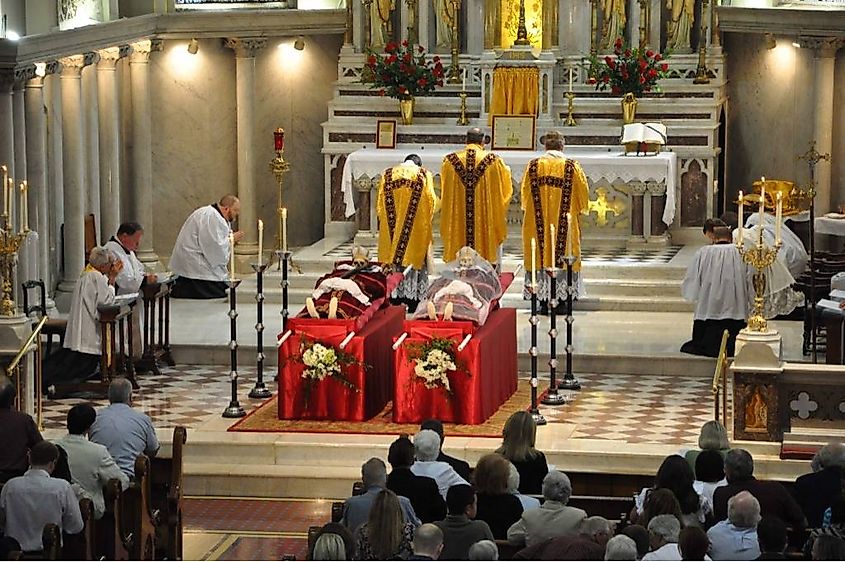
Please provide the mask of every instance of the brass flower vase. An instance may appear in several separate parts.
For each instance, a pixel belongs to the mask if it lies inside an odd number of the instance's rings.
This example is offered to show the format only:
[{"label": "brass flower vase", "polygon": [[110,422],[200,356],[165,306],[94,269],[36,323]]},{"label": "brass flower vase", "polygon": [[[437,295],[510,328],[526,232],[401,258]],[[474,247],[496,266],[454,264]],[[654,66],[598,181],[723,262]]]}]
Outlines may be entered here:
[{"label": "brass flower vase", "polygon": [[630,124],[634,122],[636,117],[636,112],[638,101],[634,95],[635,94],[629,92],[624,95],[621,102],[622,107],[623,121],[624,124]]},{"label": "brass flower vase", "polygon": [[413,123],[414,109],[415,99],[412,97],[405,99],[399,99],[399,105],[400,109],[401,121],[403,125],[412,125]]}]

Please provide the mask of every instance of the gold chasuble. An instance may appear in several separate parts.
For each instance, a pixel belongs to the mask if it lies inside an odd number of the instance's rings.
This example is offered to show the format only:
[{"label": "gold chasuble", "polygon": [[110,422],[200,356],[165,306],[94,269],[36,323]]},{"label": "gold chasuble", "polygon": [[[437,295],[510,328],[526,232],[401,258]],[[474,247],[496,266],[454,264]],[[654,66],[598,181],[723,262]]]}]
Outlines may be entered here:
[{"label": "gold chasuble", "polygon": [[432,237],[432,224],[436,201],[431,172],[410,163],[405,163],[384,170],[377,192],[377,213],[379,224],[378,258],[381,263],[409,265],[416,269],[422,269]]},{"label": "gold chasuble", "polygon": [[510,171],[499,156],[485,151],[479,144],[469,144],[464,150],[449,154],[444,159],[441,170],[442,209],[441,214],[441,235],[444,246],[443,258],[445,262],[453,261],[456,257],[458,250],[464,246],[470,246],[483,258],[492,263],[498,262],[498,249],[507,236],[506,219],[507,210],[513,191]]},{"label": "gold chasuble", "polygon": [[[564,257],[567,249],[567,233],[572,232],[571,251],[577,258],[572,270],[578,272],[581,266],[580,253],[580,216],[588,207],[589,197],[586,177],[580,165],[575,161],[564,157],[561,151],[548,151],[545,155],[530,161],[521,183],[521,199],[524,212],[524,217],[522,226],[524,261],[525,271],[531,271],[531,251],[530,244],[532,237],[537,240],[538,268],[541,270],[551,265],[551,234],[550,230],[553,224],[557,233],[555,238],[557,267],[565,267]],[[572,223],[570,230],[567,220],[566,212],[571,213]]]}]

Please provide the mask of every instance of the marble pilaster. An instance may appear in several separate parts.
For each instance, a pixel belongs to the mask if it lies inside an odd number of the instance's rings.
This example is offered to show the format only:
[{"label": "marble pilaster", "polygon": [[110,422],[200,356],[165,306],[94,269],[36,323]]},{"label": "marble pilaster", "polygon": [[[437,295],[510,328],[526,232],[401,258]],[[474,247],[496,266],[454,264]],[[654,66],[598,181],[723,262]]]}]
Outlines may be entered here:
[{"label": "marble pilaster", "polygon": [[224,41],[226,46],[235,51],[236,65],[237,165],[237,195],[240,200],[241,210],[237,227],[244,232],[244,236],[236,248],[236,253],[240,258],[248,261],[257,255],[257,203],[255,190],[254,163],[255,152],[254,141],[255,115],[255,53],[266,46],[266,38],[229,38]]},{"label": "marble pilaster", "polygon": [[21,182],[26,179],[26,145],[25,122],[24,87],[27,75],[30,71],[34,73],[34,69],[20,68],[15,70],[15,79],[13,89],[13,111],[14,161],[15,179],[14,216],[12,222],[19,230],[20,226],[20,205],[19,186]]},{"label": "marble pilaster", "polygon": [[7,69],[0,69],[0,122],[5,124],[0,130],[0,165],[6,165],[9,177],[14,177],[15,158],[14,153],[14,130],[12,125],[13,121],[13,96],[12,91],[14,84],[14,71],[11,68]]},{"label": "marble pilaster", "polygon": [[64,184],[63,274],[57,290],[67,295],[67,302],[84,267],[85,246],[84,241],[85,178],[84,115],[82,101],[81,76],[85,61],[83,55],[74,55],[60,59],[62,67],[61,74],[62,128],[62,156]]},{"label": "marble pilaster", "polygon": [[86,162],[84,168],[84,179],[86,206],[85,213],[94,215],[98,244],[103,243],[112,233],[103,232],[102,227],[100,205],[100,163],[99,144],[98,77],[97,64],[101,56],[96,52],[88,52],[84,54],[84,67],[81,74],[82,96],[83,104],[85,108],[83,134],[84,138]]},{"label": "marble pilaster", "polygon": [[119,155],[120,147],[120,113],[118,87],[116,76],[117,61],[124,56],[128,56],[130,49],[127,45],[125,48],[110,48],[99,51],[100,59],[97,65],[97,74],[99,122],[99,179],[101,236],[104,241],[114,234],[121,221],[120,204],[120,192],[121,180]]},{"label": "marble pilaster", "polygon": [[[62,133],[61,64],[57,61],[51,61],[46,64],[46,74],[44,84],[45,106],[47,110],[47,156],[48,160],[47,175],[47,195],[50,202],[46,218],[49,222],[49,239],[50,257],[49,268],[51,280],[60,279],[60,274],[62,259],[60,252],[61,244],[61,231],[62,217],[64,213],[64,200],[63,196],[64,186],[63,150]],[[55,281],[50,286],[50,293],[55,294]]]},{"label": "marble pilaster", "polygon": [[132,44],[133,51],[129,60],[132,107],[132,149],[131,156],[134,182],[131,187],[134,194],[133,201],[135,206],[133,215],[137,221],[141,223],[145,231],[137,256],[142,263],[149,268],[159,269],[159,258],[153,247],[154,233],[152,184],[152,142],[149,67],[150,53],[161,45],[158,41],[145,40]]},{"label": "marble pilaster", "polygon": [[[466,53],[476,55],[481,54],[485,47],[485,29],[483,25],[466,25],[462,32],[466,34]],[[465,11],[466,22],[484,22],[485,3],[484,0],[463,0],[461,10]]]}]

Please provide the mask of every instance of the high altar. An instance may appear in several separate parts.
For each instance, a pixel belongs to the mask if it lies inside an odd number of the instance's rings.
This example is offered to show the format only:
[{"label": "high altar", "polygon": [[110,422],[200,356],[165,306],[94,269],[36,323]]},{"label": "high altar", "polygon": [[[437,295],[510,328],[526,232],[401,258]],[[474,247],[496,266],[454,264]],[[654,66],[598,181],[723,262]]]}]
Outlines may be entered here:
[{"label": "high altar", "polygon": [[[347,32],[339,60],[338,80],[323,131],[326,202],[326,236],[351,236],[364,241],[376,231],[373,201],[381,170],[400,162],[407,153],[416,152],[436,175],[443,155],[462,145],[466,127],[478,126],[488,131],[494,103],[493,74],[500,68],[533,68],[538,76],[535,150],[540,150],[539,137],[551,127],[564,131],[568,153],[581,162],[590,182],[590,215],[585,221],[584,236],[592,242],[630,245],[680,243],[696,240],[705,218],[720,214],[717,185],[724,185],[722,148],[725,133],[726,107],[724,66],[715,11],[708,0],[669,2],[669,9],[659,0],[591,0],[590,4],[566,0],[450,0],[389,2],[384,0],[351,0],[347,7]],[[662,121],[668,128],[667,152],[647,157],[625,156],[619,143],[622,125],[621,96],[599,91],[587,83],[587,57],[611,52],[617,36],[628,44],[671,52],[668,77],[659,83],[661,91],[650,93],[638,101],[637,120]],[[380,52],[388,41],[416,41],[457,69],[453,79],[429,96],[416,98],[413,125],[401,125],[397,100],[383,97],[360,82],[367,51]],[[375,149],[377,120],[397,120],[396,150]],[[535,152],[502,152],[517,182],[525,165]],[[520,202],[515,197],[508,219],[515,237],[521,220]],[[467,124],[461,124],[461,93],[465,87]],[[524,36],[518,39],[521,16],[524,20]]]}]

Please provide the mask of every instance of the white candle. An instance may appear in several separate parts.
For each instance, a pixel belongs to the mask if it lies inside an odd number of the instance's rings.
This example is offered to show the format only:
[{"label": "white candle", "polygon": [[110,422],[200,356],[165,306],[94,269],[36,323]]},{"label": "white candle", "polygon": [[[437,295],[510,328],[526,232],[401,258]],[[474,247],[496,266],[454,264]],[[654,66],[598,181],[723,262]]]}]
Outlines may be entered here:
[{"label": "white candle", "polygon": [[282,213],[282,251],[286,252],[288,247],[287,242],[287,209],[283,207],[281,211]]},{"label": "white candle", "polygon": [[7,196],[9,204],[8,209],[8,214],[9,226],[12,231],[14,230],[14,223],[15,221],[14,210],[15,192],[14,179],[9,177],[7,188]]},{"label": "white candle", "polygon": [[258,266],[262,265],[263,255],[263,234],[264,226],[263,222],[260,218],[258,221]]},{"label": "white candle", "polygon": [[3,176],[3,185],[2,185],[4,193],[4,200],[3,212],[8,215],[9,211],[9,207],[8,194],[7,188],[9,179],[8,176],[8,167],[4,163],[0,168],[2,168]]},{"label": "white candle", "polygon": [[553,223],[551,226],[550,224],[551,238],[551,267],[553,270],[556,269],[556,227]]},{"label": "white candle", "polygon": [[743,192],[739,190],[738,201],[738,238],[737,245],[742,247],[743,243],[744,214],[744,205]]},{"label": "white candle", "polygon": [[532,237],[530,245],[531,247],[531,283],[532,291],[536,290],[536,239]]},{"label": "white candle", "polygon": [[572,216],[570,212],[566,212],[567,222],[567,228],[566,251],[567,257],[573,257],[572,225]]},{"label": "white candle", "polygon": [[569,78],[568,91],[571,93],[573,90],[573,76],[574,72],[573,68],[569,68]]},{"label": "white candle", "polygon": [[763,183],[761,187],[760,203],[759,208],[759,219],[760,233],[762,238],[762,227],[764,223],[765,194],[765,179],[763,179]]},{"label": "white candle", "polygon": [[464,68],[462,74],[462,91],[465,92],[466,90],[466,86],[467,70],[468,69]]},{"label": "white candle", "polygon": [[27,185],[25,180],[20,183],[20,230],[25,233],[29,230],[28,225],[28,215],[27,192]]},{"label": "white candle", "polygon": [[713,190],[714,194],[718,193],[718,180],[714,180],[713,183]]},{"label": "white candle", "polygon": [[781,240],[782,216],[782,192],[778,192],[777,195],[776,218],[776,244],[780,244]]},{"label": "white candle", "polygon": [[229,241],[230,257],[229,268],[230,280],[235,280],[235,248],[234,233],[230,232],[229,235]]}]

